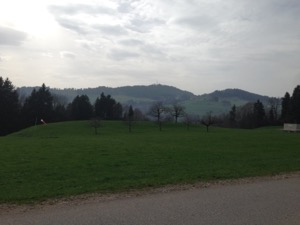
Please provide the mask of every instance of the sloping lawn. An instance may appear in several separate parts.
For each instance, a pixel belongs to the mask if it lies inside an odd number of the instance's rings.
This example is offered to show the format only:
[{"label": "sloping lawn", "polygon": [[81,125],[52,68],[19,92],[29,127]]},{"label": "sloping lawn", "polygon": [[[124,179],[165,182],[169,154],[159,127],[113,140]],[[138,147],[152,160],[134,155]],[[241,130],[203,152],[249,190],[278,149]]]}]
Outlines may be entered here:
[{"label": "sloping lawn", "polygon": [[102,193],[112,192],[177,183],[189,183],[201,180],[226,179],[253,176],[271,175],[284,172],[300,171],[300,133],[284,133],[277,127],[248,130],[212,128],[208,134],[204,127],[196,126],[188,129],[183,125],[168,124],[163,126],[162,133],[153,122],[136,122],[133,127],[133,131],[129,133],[125,123],[116,121],[102,122],[98,135],[95,134],[88,121],[55,123],[44,126],[33,127],[5,137],[0,137],[0,203],[26,203],[80,194],[97,192]]}]

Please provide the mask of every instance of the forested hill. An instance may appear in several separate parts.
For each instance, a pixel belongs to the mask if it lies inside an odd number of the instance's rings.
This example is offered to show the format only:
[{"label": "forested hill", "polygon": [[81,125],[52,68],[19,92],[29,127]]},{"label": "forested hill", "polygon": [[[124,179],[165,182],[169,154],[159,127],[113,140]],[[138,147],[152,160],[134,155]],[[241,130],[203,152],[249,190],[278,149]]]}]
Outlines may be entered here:
[{"label": "forested hill", "polygon": [[207,95],[214,97],[221,98],[239,98],[239,99],[251,102],[257,101],[258,99],[263,102],[267,101],[269,98],[268,96],[264,96],[257,94],[249,92],[239,89],[228,89],[220,91],[215,91]]},{"label": "forested hill", "polygon": [[[147,100],[168,102],[176,100],[181,101],[190,99],[195,96],[193,93],[186,91],[181,90],[177,88],[171,86],[163,85],[157,84],[159,85],[139,86],[126,86],[114,88],[102,86],[95,88],[76,89],[72,88],[61,89],[51,88],[50,91],[56,95],[63,96],[70,102],[78,95],[88,95],[92,103],[96,98],[100,96],[102,92],[115,98],[121,102],[125,102],[129,100],[136,100],[138,99],[143,100]],[[18,89],[19,95],[29,96],[34,88],[38,89],[40,87],[22,87]]]},{"label": "forested hill", "polygon": [[[260,95],[237,89],[228,89],[220,91],[215,91],[209,94],[198,95],[198,96],[190,92],[181,90],[175,87],[158,84],[157,85],[141,86],[127,86],[115,88],[103,87],[80,89],[75,89],[71,88],[65,89],[56,89],[54,88],[50,89],[51,93],[65,103],[70,103],[78,95],[87,95],[89,98],[92,104],[95,102],[96,98],[100,96],[102,92],[107,95],[110,95],[119,102],[126,105],[131,105],[139,108],[143,111],[146,112],[151,104],[155,101],[161,101],[166,104],[170,104],[176,101],[185,106],[187,111],[191,113],[202,115],[210,111],[217,114],[228,112],[233,105],[239,106],[251,102],[259,100],[266,103],[269,97]],[[22,87],[17,89],[22,99],[24,99],[31,94],[33,87]],[[37,90],[40,87],[36,87]]]}]

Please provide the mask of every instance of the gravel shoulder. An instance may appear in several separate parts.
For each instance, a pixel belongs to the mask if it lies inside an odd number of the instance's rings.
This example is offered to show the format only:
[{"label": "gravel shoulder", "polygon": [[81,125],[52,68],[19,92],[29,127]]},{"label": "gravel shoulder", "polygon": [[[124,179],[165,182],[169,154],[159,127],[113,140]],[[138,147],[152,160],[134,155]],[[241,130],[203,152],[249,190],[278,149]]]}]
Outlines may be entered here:
[{"label": "gravel shoulder", "polygon": [[17,213],[24,213],[35,210],[40,209],[44,209],[48,207],[73,206],[84,205],[94,203],[113,201],[151,195],[167,193],[197,189],[207,189],[215,187],[250,184],[264,182],[280,180],[284,180],[294,178],[300,178],[300,171],[289,173],[285,173],[272,176],[268,176],[252,177],[236,179],[225,180],[221,180],[202,182],[198,182],[191,184],[187,184],[169,185],[161,187],[153,188],[147,188],[135,190],[129,190],[125,192],[114,193],[110,194],[99,194],[99,193],[79,195],[66,198],[55,199],[51,199],[43,202],[32,204],[0,204],[0,219],[2,215],[13,215]]},{"label": "gravel shoulder", "polygon": [[117,194],[103,195],[98,194],[77,196],[72,198],[53,200],[34,205],[1,205],[0,212],[0,224],[7,225],[70,225],[80,225],[84,224],[95,225],[119,225],[126,224],[137,225],[141,224],[146,225],[160,224],[169,225],[215,225],[239,225],[243,224],[252,225],[263,225],[267,224],[278,225],[286,224],[293,225],[299,225],[300,217],[300,172],[266,177],[259,177],[233,180],[206,182],[200,182],[193,184],[168,186],[152,189],[134,190]]}]

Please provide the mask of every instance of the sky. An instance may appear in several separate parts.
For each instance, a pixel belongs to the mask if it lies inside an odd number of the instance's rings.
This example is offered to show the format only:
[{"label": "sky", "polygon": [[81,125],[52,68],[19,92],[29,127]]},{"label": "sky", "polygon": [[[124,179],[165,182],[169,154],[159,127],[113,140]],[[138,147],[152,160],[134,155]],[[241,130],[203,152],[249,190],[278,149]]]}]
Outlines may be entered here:
[{"label": "sky", "polygon": [[17,87],[26,86],[40,86],[44,83],[53,88],[82,88],[103,86],[114,87],[137,85],[164,84],[172,86],[198,94],[208,93],[229,88],[238,88],[260,94],[277,97],[282,97],[287,91],[291,93],[296,86],[300,84],[300,0],[294,0],[100,0],[11,0],[0,2],[0,76],[7,78]]}]

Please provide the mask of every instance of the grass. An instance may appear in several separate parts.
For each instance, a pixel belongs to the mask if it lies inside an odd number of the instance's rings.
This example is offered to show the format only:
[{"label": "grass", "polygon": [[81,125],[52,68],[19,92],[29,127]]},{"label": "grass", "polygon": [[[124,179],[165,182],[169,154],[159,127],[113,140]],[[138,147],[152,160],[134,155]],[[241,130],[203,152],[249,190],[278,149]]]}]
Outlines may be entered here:
[{"label": "grass", "polygon": [[11,135],[0,138],[0,203],[27,203],[80,194],[97,192],[106,193],[146,187],[154,187],[168,184],[181,183],[189,183],[201,180],[227,179],[243,177],[269,175],[300,170],[300,135],[295,133],[285,133],[277,127],[248,130],[213,128],[207,134],[204,127],[192,127],[188,131],[184,125],[169,124],[163,127],[163,131],[159,132],[158,127],[150,122],[138,122],[134,124],[133,132],[129,133],[125,124],[121,122],[103,122],[98,135],[95,135],[93,130],[87,121],[56,123],[45,126],[33,127]]}]

